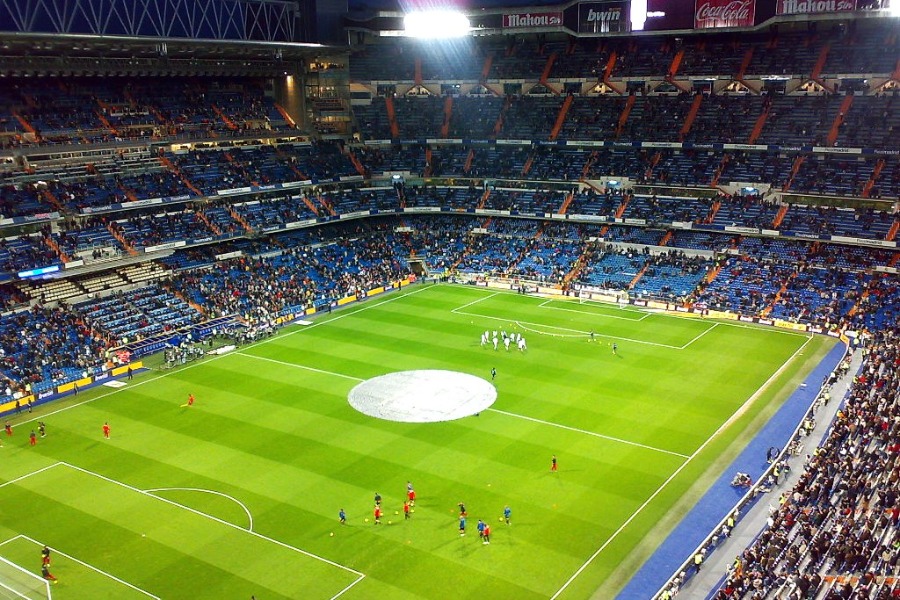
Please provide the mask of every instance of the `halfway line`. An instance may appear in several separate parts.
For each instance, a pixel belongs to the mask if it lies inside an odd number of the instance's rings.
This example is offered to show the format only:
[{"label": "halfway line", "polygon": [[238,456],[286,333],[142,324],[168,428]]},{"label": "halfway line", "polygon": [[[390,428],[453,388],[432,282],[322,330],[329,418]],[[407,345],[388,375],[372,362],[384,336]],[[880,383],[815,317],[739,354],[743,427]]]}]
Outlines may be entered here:
[{"label": "halfway line", "polygon": [[495,412],[500,414],[571,431],[615,442],[642,448],[648,450],[689,459],[688,455],[651,446],[623,439],[597,433],[535,418],[494,408],[488,408],[487,411]]}]

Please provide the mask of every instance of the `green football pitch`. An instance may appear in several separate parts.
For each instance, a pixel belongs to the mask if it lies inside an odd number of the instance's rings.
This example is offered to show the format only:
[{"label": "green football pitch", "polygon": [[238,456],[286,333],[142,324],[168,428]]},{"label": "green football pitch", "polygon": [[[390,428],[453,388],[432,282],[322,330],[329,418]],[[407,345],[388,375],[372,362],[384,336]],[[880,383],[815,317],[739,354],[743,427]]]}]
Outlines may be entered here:
[{"label": "green football pitch", "polygon": [[[612,597],[761,425],[835,343],[830,338],[561,299],[546,299],[468,286],[415,285],[399,293],[376,297],[314,320],[312,325],[290,327],[262,343],[165,371],[151,370],[120,388],[99,387],[11,420],[16,430],[0,450],[0,558],[37,574],[43,544],[53,548],[54,599],[326,599],[489,598],[516,599]],[[365,416],[348,405],[348,392],[361,381],[391,372],[418,369],[456,370],[489,380],[496,367],[497,402],[477,415],[436,423],[401,423]],[[480,334],[488,328],[525,334],[528,351],[480,346]],[[401,512],[408,480],[418,493],[414,511],[406,521]],[[47,436],[30,448],[27,437],[39,418],[47,424]],[[372,523],[373,496],[380,492],[386,514],[380,527]],[[479,518],[492,525],[491,544],[481,544],[474,527]],[[459,502],[469,510],[468,535],[458,535]],[[13,567],[0,563],[0,581],[9,581]],[[512,509],[511,525],[500,520],[505,505]],[[100,432],[104,421],[112,427],[109,441]],[[558,456],[558,472],[550,472],[551,456]],[[197,397],[193,407],[183,407],[189,393]],[[347,512],[347,524],[337,522],[340,508]]]}]

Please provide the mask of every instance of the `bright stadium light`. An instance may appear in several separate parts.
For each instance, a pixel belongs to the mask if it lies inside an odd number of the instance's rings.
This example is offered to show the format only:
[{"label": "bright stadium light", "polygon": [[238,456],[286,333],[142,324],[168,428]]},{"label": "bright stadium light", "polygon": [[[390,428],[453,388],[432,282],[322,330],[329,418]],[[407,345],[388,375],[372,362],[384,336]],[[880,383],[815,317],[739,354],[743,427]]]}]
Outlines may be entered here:
[{"label": "bright stadium light", "polygon": [[470,24],[468,19],[464,14],[454,11],[442,10],[409,13],[404,18],[405,36],[427,39],[443,39],[467,36],[470,30]]}]

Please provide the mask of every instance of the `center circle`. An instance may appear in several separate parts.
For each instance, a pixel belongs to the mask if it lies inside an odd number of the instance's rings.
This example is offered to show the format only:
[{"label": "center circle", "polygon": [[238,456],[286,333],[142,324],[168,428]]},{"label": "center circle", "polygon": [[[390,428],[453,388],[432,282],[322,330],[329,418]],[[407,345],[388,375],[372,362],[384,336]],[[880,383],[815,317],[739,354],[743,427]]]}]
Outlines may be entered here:
[{"label": "center circle", "polygon": [[366,415],[387,420],[411,423],[423,423],[447,421],[474,415],[490,407],[497,399],[497,391],[492,383],[470,374],[445,370],[413,370],[390,373],[367,380],[355,386],[348,395],[348,401],[353,408]]}]

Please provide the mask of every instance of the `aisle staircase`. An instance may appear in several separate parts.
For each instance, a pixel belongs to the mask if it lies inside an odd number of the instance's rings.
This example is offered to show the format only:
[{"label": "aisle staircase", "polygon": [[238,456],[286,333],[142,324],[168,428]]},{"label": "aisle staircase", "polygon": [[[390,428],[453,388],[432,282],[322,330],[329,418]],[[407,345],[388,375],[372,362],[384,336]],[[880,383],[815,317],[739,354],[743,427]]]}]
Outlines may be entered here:
[{"label": "aisle staircase", "polygon": [[557,138],[564,124],[568,112],[573,102],[573,95],[567,95],[560,109],[553,127],[550,134],[549,140],[554,142]]}]

